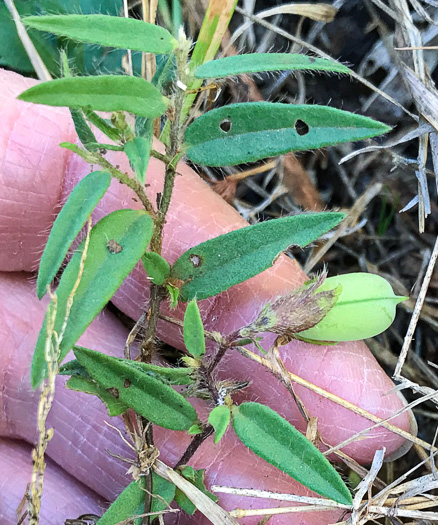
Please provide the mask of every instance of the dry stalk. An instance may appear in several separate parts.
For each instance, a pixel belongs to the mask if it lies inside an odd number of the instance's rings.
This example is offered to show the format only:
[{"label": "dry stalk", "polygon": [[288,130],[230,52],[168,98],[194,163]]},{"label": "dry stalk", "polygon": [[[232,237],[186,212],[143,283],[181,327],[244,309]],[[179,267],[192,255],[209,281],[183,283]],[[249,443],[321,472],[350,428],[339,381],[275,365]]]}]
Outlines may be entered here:
[{"label": "dry stalk", "polygon": [[210,520],[213,525],[239,525],[230,514],[214,502],[205,494],[182,476],[159,460],[156,460],[153,467],[156,473],[165,479],[172,482],[178,488],[195,504],[196,508]]},{"label": "dry stalk", "polygon": [[421,287],[409,325],[403,344],[399,358],[393,377],[396,380],[401,380],[405,379],[401,375],[401,371],[407,355],[418,321],[423,304],[426,296],[430,281],[431,280],[436,261],[438,257],[438,238],[437,236],[432,254],[430,258],[426,273]]},{"label": "dry stalk", "polygon": [[[408,432],[390,423],[342,398],[323,389],[288,371],[289,376],[291,381],[301,385],[329,400],[353,412],[362,417],[379,424],[385,428],[411,442],[419,445],[429,451],[435,449],[430,444],[420,439]],[[243,347],[236,347],[239,352],[246,357],[268,368],[272,373],[276,373],[268,360]]]},{"label": "dry stalk", "polygon": [[5,4],[11,15],[12,19],[15,23],[18,35],[34,68],[39,80],[44,81],[48,81],[52,79],[51,75],[37,51],[32,41],[28,35],[24,25],[16,8],[13,0],[5,0]]},{"label": "dry stalk", "polygon": [[88,228],[80,263],[78,276],[67,300],[64,320],[59,335],[54,329],[58,305],[56,293],[49,292],[51,300],[47,310],[47,317],[45,351],[45,360],[47,364],[47,378],[43,384],[38,407],[38,443],[32,452],[33,468],[28,500],[29,518],[29,525],[38,525],[39,521],[46,463],[45,462],[45,452],[49,442],[53,436],[53,429],[46,427],[48,415],[51,409],[55,393],[55,382],[59,367],[60,346],[65,332],[73,303],[74,297],[82,277],[89,245],[92,222],[90,216],[88,220]]}]

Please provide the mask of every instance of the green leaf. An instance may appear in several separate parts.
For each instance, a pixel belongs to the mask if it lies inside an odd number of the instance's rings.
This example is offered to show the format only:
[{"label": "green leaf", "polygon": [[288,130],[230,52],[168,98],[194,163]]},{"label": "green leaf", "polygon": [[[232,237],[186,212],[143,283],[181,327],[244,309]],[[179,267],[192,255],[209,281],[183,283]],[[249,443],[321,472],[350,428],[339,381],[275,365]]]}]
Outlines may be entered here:
[{"label": "green leaf", "polygon": [[[124,362],[146,374],[170,385],[186,385],[193,382],[191,376],[194,372],[194,368],[184,367],[173,368],[169,367],[164,367],[136,361],[125,360]],[[60,367],[58,374],[61,375],[70,375],[76,377],[81,377],[87,379],[91,379],[91,378],[85,367],[83,367],[75,358]],[[76,346],[73,348],[81,350],[85,347]]]},{"label": "green leaf", "polygon": [[202,428],[198,425],[200,424],[195,423],[195,424],[191,426],[188,430],[188,434],[191,435],[195,435],[203,433],[202,432]]},{"label": "green leaf", "polygon": [[102,75],[97,77],[78,77],[57,79],[38,84],[20,94],[17,99],[50,106],[64,106],[77,109],[89,107],[99,111],[126,111],[146,117],[160,117],[167,109],[167,99],[150,83],[139,77],[116,75]]},{"label": "green leaf", "polygon": [[[160,512],[166,509],[170,505],[173,500],[175,496],[175,491],[176,487],[173,483],[166,480],[154,472],[152,473],[153,495],[158,497],[152,497],[151,512]],[[138,514],[144,513],[144,507],[143,511]]]},{"label": "green leaf", "polygon": [[89,349],[75,347],[74,352],[79,363],[86,368],[91,377],[116,398],[153,423],[172,430],[188,430],[198,418],[195,410],[187,400],[170,386],[157,379],[130,365],[129,361],[112,357]]},{"label": "green leaf", "polygon": [[[212,501],[216,502],[218,498],[206,489],[204,482],[205,469],[195,470],[189,466],[185,466],[181,471],[181,475],[209,497]],[[188,497],[177,487],[175,495],[175,501],[179,506],[183,510],[189,515],[193,515],[196,511],[196,507]]]},{"label": "green leaf", "polygon": [[339,224],[346,216],[341,213],[326,213],[303,214],[259,223],[220,236],[200,244],[187,251],[178,258],[171,270],[171,277],[183,281],[180,291],[181,300],[188,301],[196,296],[198,300],[206,298],[217,294],[260,273],[272,265],[278,255],[292,245],[303,247]]},{"label": "green leaf", "polygon": [[78,109],[70,109],[71,116],[74,124],[77,135],[83,146],[90,151],[94,151],[98,148],[89,145],[94,144],[98,142],[94,134],[88,125],[82,111]]},{"label": "green leaf", "polygon": [[189,367],[177,367],[179,368],[164,367],[136,361],[125,361],[131,366],[141,371],[146,374],[170,385],[185,385],[193,383],[191,376],[194,372],[194,369]]},{"label": "green leaf", "polygon": [[90,164],[94,164],[96,160],[96,158],[93,153],[82,148],[76,144],[75,144],[68,142],[63,142],[58,145],[61,147],[67,149],[75,153],[79,156],[84,160]]},{"label": "green leaf", "polygon": [[146,252],[142,257],[142,261],[147,275],[151,278],[153,283],[159,285],[163,285],[170,273],[170,265],[163,257],[158,254],[154,252]]},{"label": "green leaf", "polygon": [[[98,142],[93,132],[87,123],[82,110],[74,109],[70,109],[70,113],[75,127],[76,132],[83,146],[90,151],[94,151],[98,148],[89,145]],[[61,77],[71,78],[72,74],[70,68],[66,51],[63,49],[60,54],[60,60],[62,73]]]},{"label": "green leaf", "polygon": [[[132,516],[136,516],[144,514],[145,510],[145,498],[146,478],[142,477],[137,481],[133,481],[119,496],[106,512],[98,521],[95,525],[116,525]],[[151,513],[156,513],[165,510],[173,500],[175,496],[175,485],[154,473],[153,471],[152,476],[153,496],[151,506]],[[134,523],[136,525],[141,525],[142,519],[138,518]]]},{"label": "green leaf", "polygon": [[178,305],[178,301],[180,292],[178,288],[170,284],[166,284],[166,287],[170,297],[170,307],[171,309],[175,309]]},{"label": "green leaf", "polygon": [[156,25],[131,18],[118,17],[96,14],[91,15],[62,15],[34,16],[23,18],[23,22],[26,26],[52,33],[78,41],[101,45],[109,47],[142,51],[146,53],[167,54],[172,52],[177,46],[178,42],[167,30]]},{"label": "green leaf", "polygon": [[72,243],[84,225],[87,219],[110,185],[111,177],[109,173],[102,171],[97,171],[89,174],[76,185],[56,219],[54,223],[40,262],[37,283],[37,295],[39,299],[43,298],[47,287],[52,281],[59,269]]},{"label": "green leaf", "polygon": [[188,146],[187,155],[191,161],[208,166],[224,166],[245,163],[283,154],[292,151],[312,149],[345,142],[361,140],[388,132],[392,128],[369,118],[329,107],[313,105],[293,105],[265,102],[234,104],[210,111],[195,120],[188,128],[185,134],[185,139]]},{"label": "green leaf", "polygon": [[[90,237],[90,241],[81,281],[76,291],[67,326],[60,347],[60,363],[91,322],[98,314],[114,294],[125,278],[132,270],[146,249],[152,235],[153,221],[145,211],[124,210],[116,211],[106,216],[93,227]],[[78,248],[63,274],[59,285],[56,291],[58,302],[55,330],[59,335],[65,318],[67,300],[78,277],[84,242]],[[33,358],[31,378],[33,388],[37,387],[46,375],[47,368],[45,358],[46,320],[41,330]]]},{"label": "green leaf", "polygon": [[83,377],[73,376],[67,381],[66,386],[68,389],[97,396],[106,406],[109,416],[112,417],[119,415],[127,411],[129,407],[125,404],[117,399],[112,395],[103,387],[94,381]]},{"label": "green leaf", "polygon": [[188,303],[184,318],[183,331],[183,335],[186,348],[189,353],[196,358],[202,357],[205,353],[205,340],[203,323],[196,300],[194,299]]},{"label": "green leaf", "polygon": [[83,108],[83,112],[87,119],[107,136],[112,140],[119,141],[121,137],[121,131],[109,124],[106,120],[102,118],[89,108]]},{"label": "green leaf", "polygon": [[351,505],[352,501],[351,494],[338,473],[320,451],[303,435],[287,421],[270,408],[255,402],[246,402],[232,408],[233,426],[237,435],[242,443],[266,461],[283,471],[296,480],[317,493],[342,504]]},{"label": "green leaf", "polygon": [[[129,518],[129,517],[138,515],[140,509],[140,514],[144,513],[145,495],[145,478],[141,476],[140,480],[131,482],[123,491],[111,505],[101,518],[97,521],[96,525],[115,525]],[[141,519],[139,521],[141,524]]]},{"label": "green leaf", "polygon": [[230,420],[231,415],[229,407],[225,405],[221,405],[215,407],[210,413],[208,418],[208,422],[213,426],[215,430],[215,434],[214,443],[217,444],[225,433],[228,427]]},{"label": "green leaf", "polygon": [[136,137],[125,144],[124,150],[140,183],[145,184],[146,173],[149,161],[152,144],[152,135],[150,138],[140,137]]},{"label": "green leaf", "polygon": [[310,329],[300,332],[300,337],[320,341],[354,341],[373,337],[386,330],[393,322],[396,312],[396,305],[408,298],[395,296],[390,283],[380,276],[366,273],[352,273],[328,278],[318,289],[316,294],[342,286],[342,290],[335,305],[320,322]]},{"label": "green leaf", "polygon": [[196,68],[195,73],[195,78],[219,78],[243,74],[270,71],[295,70],[320,71],[324,71],[340,73],[350,73],[350,69],[344,65],[328,59],[318,58],[302,54],[280,53],[253,53],[220,58],[207,62]]},{"label": "green leaf", "polygon": [[[63,365],[61,365],[58,371],[58,375],[68,375],[73,377],[77,377],[86,379],[91,380],[91,376],[89,375],[87,371],[76,359],[72,359]],[[82,348],[81,346],[77,348]]]}]

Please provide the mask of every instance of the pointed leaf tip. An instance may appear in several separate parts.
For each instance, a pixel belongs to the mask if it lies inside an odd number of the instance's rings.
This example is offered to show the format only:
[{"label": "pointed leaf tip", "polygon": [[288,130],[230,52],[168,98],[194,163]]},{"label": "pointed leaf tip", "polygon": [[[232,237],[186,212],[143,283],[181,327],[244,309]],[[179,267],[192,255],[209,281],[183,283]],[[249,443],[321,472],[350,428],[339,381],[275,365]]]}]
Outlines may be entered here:
[{"label": "pointed leaf tip", "polygon": [[279,254],[290,246],[305,246],[336,226],[345,218],[345,214],[330,212],[297,215],[263,222],[240,229],[220,236],[195,246],[180,256],[171,269],[171,278],[181,281],[180,296],[183,301],[189,301],[195,297],[200,300],[217,294],[260,273],[271,266]]},{"label": "pointed leaf tip", "polygon": [[98,76],[62,78],[38,84],[21,93],[17,98],[24,101],[51,106],[77,108],[89,108],[99,111],[126,111],[141,116],[155,118],[165,113],[168,101],[152,84],[140,77],[117,75],[102,75]]},{"label": "pointed leaf tip", "polygon": [[111,177],[109,173],[102,171],[97,171],[89,174],[77,184],[58,215],[54,223],[40,262],[37,283],[37,295],[39,299],[43,297],[48,286],[54,278],[67,254],[68,249],[84,225],[87,219],[110,185]]},{"label": "pointed leaf tip", "polygon": [[117,48],[134,50],[148,53],[167,54],[172,52],[177,47],[177,41],[165,28],[132,18],[103,15],[99,14],[83,15],[68,14],[64,15],[30,16],[22,19],[24,24],[29,27],[72,39],[77,41]]},{"label": "pointed leaf tip", "polygon": [[352,505],[352,498],[350,492],[338,473],[323,454],[302,434],[287,421],[269,407],[255,402],[246,402],[232,408],[233,428],[242,443],[266,461],[278,468],[307,487],[321,495],[343,504]]},{"label": "pointed leaf tip", "polygon": [[212,110],[198,118],[188,127],[185,136],[188,147],[187,156],[193,162],[208,166],[224,166],[241,164],[284,154],[293,151],[313,149],[346,142],[361,140],[388,132],[392,128],[370,118],[329,107],[314,105],[294,105],[266,102],[234,104]]}]

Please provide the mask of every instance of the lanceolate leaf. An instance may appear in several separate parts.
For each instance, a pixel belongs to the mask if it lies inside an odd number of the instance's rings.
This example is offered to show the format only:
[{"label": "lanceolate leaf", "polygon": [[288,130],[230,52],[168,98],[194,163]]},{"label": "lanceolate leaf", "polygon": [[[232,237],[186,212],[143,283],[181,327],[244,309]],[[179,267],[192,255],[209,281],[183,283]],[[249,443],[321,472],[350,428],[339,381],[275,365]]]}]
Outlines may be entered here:
[{"label": "lanceolate leaf", "polygon": [[170,272],[170,265],[163,257],[158,254],[154,252],[146,252],[142,257],[142,261],[146,272],[155,284],[159,285],[163,285]]},{"label": "lanceolate leaf", "polygon": [[44,296],[47,287],[52,281],[59,269],[66,255],[69,248],[88,218],[91,213],[110,185],[111,177],[108,172],[97,171],[91,173],[84,178],[79,183],[74,189],[56,219],[53,226],[40,263],[37,282],[37,295],[40,300]]},{"label": "lanceolate leaf", "polygon": [[108,411],[109,416],[112,417],[119,415],[127,411],[129,407],[109,393],[106,389],[91,379],[87,379],[83,377],[73,376],[66,382],[66,388],[76,391],[85,393],[99,397],[100,399],[105,405]]},{"label": "lanceolate leaf", "polygon": [[188,303],[184,318],[183,331],[183,335],[186,348],[189,353],[196,358],[202,357],[205,353],[205,340],[203,324],[199,310],[195,299],[194,299]]},{"label": "lanceolate leaf", "polygon": [[394,320],[396,311],[396,305],[408,298],[395,295],[389,282],[380,276],[366,273],[352,273],[328,278],[318,289],[316,294],[341,287],[341,292],[335,305],[320,322],[313,327],[300,333],[300,337],[317,341],[351,341],[374,337],[388,328]]},{"label": "lanceolate leaf", "polygon": [[92,378],[116,398],[153,423],[172,430],[188,430],[197,419],[196,412],[190,403],[170,386],[132,366],[125,360],[114,358],[98,352],[83,348],[75,347],[74,352],[76,357],[80,364],[85,367]]},{"label": "lanceolate leaf", "polygon": [[83,108],[83,112],[86,118],[106,135],[111,139],[115,141],[119,141],[121,137],[121,131],[109,124],[106,120],[102,118],[93,111],[88,108]]},{"label": "lanceolate leaf", "polygon": [[339,503],[350,505],[352,501],[351,494],[339,475],[322,453],[303,435],[287,421],[267,406],[252,402],[247,402],[232,408],[233,426],[235,431],[240,440],[255,453],[269,463],[275,466],[310,489]]},{"label": "lanceolate leaf", "polygon": [[[97,521],[96,525],[115,525],[127,519],[132,516],[138,515],[140,509],[140,514],[144,513],[145,497],[145,478],[141,477],[139,481],[132,481],[123,491],[111,505],[101,518]],[[141,524],[141,518],[137,521]],[[135,525],[139,525],[136,520]]]},{"label": "lanceolate leaf", "polygon": [[188,146],[187,155],[193,162],[209,166],[223,166],[240,164],[283,154],[291,151],[313,149],[344,142],[361,140],[388,132],[390,127],[366,117],[329,107],[313,105],[293,105],[265,102],[235,104],[213,110],[196,119],[187,129],[185,137]]},{"label": "lanceolate leaf", "polygon": [[[124,360],[125,363],[135,368],[152,377],[160,380],[170,385],[185,385],[193,382],[191,376],[195,370],[193,368],[183,367],[174,368],[154,365],[137,361]],[[61,366],[58,373],[60,375],[70,375],[73,377],[80,377],[86,379],[91,379],[91,377],[85,368],[75,359],[74,359]],[[73,348],[81,350],[85,348],[84,347],[76,346]]]},{"label": "lanceolate leaf", "polygon": [[182,301],[188,301],[194,298],[203,299],[217,294],[260,273],[272,265],[277,255],[292,245],[304,246],[313,241],[337,225],[346,216],[341,213],[316,213],[299,215],[267,221],[228,233],[200,244],[182,254],[174,264],[171,271],[171,277],[183,282],[180,292]]},{"label": "lanceolate leaf", "polygon": [[216,406],[210,413],[208,418],[208,422],[213,426],[215,430],[215,434],[214,443],[217,444],[225,433],[228,427],[230,420],[231,415],[229,406],[224,405]]},{"label": "lanceolate leaf", "polygon": [[18,99],[30,102],[52,106],[66,106],[72,108],[89,108],[99,111],[127,111],[145,117],[158,117],[166,111],[167,105],[167,99],[150,83],[139,77],[116,75],[102,75],[93,77],[78,77],[57,79],[35,85],[19,95]]},{"label": "lanceolate leaf", "polygon": [[[95,525],[116,525],[132,516],[136,516],[144,514],[145,510],[145,490],[146,486],[145,481],[146,477],[141,477],[140,480],[131,482]],[[153,471],[152,476],[153,496],[151,506],[151,512],[159,512],[167,508],[175,497],[175,485],[159,476]],[[141,525],[142,518],[139,518],[132,523],[135,525]]]},{"label": "lanceolate leaf", "polygon": [[[153,497],[151,507],[151,512],[159,512],[165,510],[170,504],[173,500],[175,496],[175,492],[176,488],[172,482],[166,480],[154,472],[152,474],[153,494],[158,497]],[[138,514],[141,514],[144,512],[144,507],[142,511]]]},{"label": "lanceolate leaf", "polygon": [[156,25],[131,18],[118,17],[96,14],[91,15],[62,15],[34,16],[23,18],[23,23],[29,27],[63,36],[77,41],[103,45],[103,46],[141,51],[148,53],[165,54],[171,53],[177,47],[177,40],[165,29]]},{"label": "lanceolate leaf", "polygon": [[82,110],[76,109],[70,109],[71,116],[75,127],[76,132],[83,146],[90,151],[94,151],[99,148],[91,146],[90,148],[90,144],[94,144],[98,142],[94,134],[91,129],[88,125],[84,116]]},{"label": "lanceolate leaf", "polygon": [[194,372],[194,368],[177,367],[179,368],[164,367],[136,361],[125,361],[131,366],[148,375],[170,385],[186,385],[193,382],[191,376]]},{"label": "lanceolate leaf", "polygon": [[[196,470],[189,466],[185,466],[181,472],[182,476],[188,480],[196,487],[209,497],[212,501],[216,502],[218,498],[206,489],[204,482],[204,477],[205,469]],[[180,507],[183,510],[189,515],[193,515],[196,511],[196,507],[192,501],[177,487],[175,495],[175,501]]]},{"label": "lanceolate leaf", "polygon": [[313,57],[302,54],[280,53],[254,53],[225,57],[207,62],[196,68],[195,73],[195,78],[219,78],[248,73],[252,73],[268,71],[291,70],[324,71],[342,73],[350,73],[349,68],[337,62],[326,59]]},{"label": "lanceolate leaf", "polygon": [[[124,209],[112,213],[105,217],[94,226],[91,233],[88,252],[81,281],[75,295],[66,330],[60,348],[60,360],[61,362],[80,336],[109,300],[136,264],[148,246],[152,233],[153,221],[145,211],[137,211]],[[67,300],[78,276],[83,247],[83,242],[78,248],[63,274],[59,285],[56,291],[58,302],[55,330],[59,334],[65,318]],[[46,322],[43,323],[33,358],[31,379],[33,388],[37,387],[46,374],[45,352]]]},{"label": "lanceolate leaf", "polygon": [[124,150],[140,183],[143,184],[145,183],[146,172],[149,161],[152,142],[152,134],[150,138],[140,137],[135,137],[133,140],[126,143]]}]

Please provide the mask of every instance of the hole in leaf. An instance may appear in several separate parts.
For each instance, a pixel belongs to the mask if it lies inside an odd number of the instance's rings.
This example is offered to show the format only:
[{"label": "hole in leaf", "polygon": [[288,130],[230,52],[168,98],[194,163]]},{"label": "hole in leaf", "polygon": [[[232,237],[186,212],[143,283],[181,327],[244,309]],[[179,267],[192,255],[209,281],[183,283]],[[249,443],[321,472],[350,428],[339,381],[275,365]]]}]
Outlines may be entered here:
[{"label": "hole in leaf", "polygon": [[220,129],[224,132],[227,133],[231,130],[232,126],[232,121],[229,119],[231,118],[226,118],[222,120],[219,125]]},{"label": "hole in leaf", "polygon": [[310,63],[314,63],[316,59],[314,57],[310,56],[308,57],[310,62]]},{"label": "hole in leaf", "polygon": [[131,380],[128,378],[127,377],[124,381],[124,388],[129,388],[131,385]]},{"label": "hole in leaf", "polygon": [[301,120],[297,120],[295,124],[295,129],[299,136],[303,136],[309,133],[309,127],[305,122]]},{"label": "hole in leaf", "polygon": [[120,253],[122,250],[123,249],[121,245],[116,241],[114,239],[110,239],[107,244],[107,248],[109,252],[113,254]]},{"label": "hole in leaf", "polygon": [[203,261],[202,262],[202,258],[198,255],[194,254],[192,254],[189,256],[189,260],[193,265],[196,268],[201,266]]},{"label": "hole in leaf", "polygon": [[119,399],[119,391],[118,389],[114,387],[111,387],[106,389],[108,392],[109,393],[117,399],[118,397]]}]

